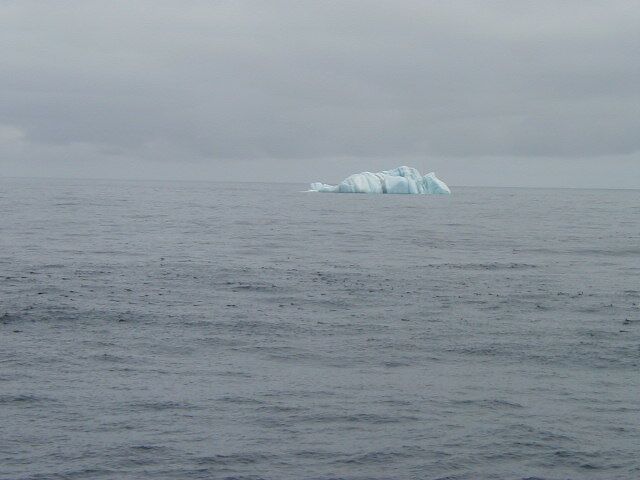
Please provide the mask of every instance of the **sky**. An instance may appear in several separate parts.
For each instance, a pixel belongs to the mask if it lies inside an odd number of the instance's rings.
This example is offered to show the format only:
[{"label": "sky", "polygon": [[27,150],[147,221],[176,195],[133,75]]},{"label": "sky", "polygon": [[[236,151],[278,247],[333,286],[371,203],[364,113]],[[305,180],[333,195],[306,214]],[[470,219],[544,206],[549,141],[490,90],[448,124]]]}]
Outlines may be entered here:
[{"label": "sky", "polygon": [[410,165],[436,174],[451,185],[640,188],[640,2],[613,0],[486,1],[482,0],[199,1],[181,0],[91,1],[0,0],[0,176],[308,182],[337,182],[351,173]]}]

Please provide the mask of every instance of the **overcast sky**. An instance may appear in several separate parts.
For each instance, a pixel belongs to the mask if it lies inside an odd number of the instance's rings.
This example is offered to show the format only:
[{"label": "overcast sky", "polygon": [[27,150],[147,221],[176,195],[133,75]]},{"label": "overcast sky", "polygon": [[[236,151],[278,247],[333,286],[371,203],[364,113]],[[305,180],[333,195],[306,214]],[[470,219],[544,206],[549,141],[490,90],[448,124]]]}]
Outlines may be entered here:
[{"label": "overcast sky", "polygon": [[640,187],[640,1],[453,1],[184,1],[58,1],[0,0],[0,176],[24,176],[204,179],[266,181],[336,181],[353,172],[389,168],[404,164],[435,172],[451,185],[490,185]]}]

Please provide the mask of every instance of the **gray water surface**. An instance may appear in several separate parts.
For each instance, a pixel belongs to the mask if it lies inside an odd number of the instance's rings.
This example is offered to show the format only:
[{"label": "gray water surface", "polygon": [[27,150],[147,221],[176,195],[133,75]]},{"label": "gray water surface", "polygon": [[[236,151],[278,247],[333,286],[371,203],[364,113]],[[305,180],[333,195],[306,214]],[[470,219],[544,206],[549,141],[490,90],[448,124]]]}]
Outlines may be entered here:
[{"label": "gray water surface", "polygon": [[455,188],[452,197],[307,194],[302,185],[232,184],[0,179],[0,479],[202,479],[206,478],[343,479],[636,479],[640,476],[640,191]]}]

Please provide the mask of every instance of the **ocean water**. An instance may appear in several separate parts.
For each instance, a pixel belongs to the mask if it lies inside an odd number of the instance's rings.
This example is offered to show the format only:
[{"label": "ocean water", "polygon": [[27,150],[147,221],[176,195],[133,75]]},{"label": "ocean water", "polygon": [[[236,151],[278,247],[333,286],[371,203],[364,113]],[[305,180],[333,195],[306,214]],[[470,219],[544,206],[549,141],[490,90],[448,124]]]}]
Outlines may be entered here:
[{"label": "ocean water", "polygon": [[0,179],[0,479],[636,479],[640,478],[640,191],[454,188],[452,197],[302,194],[303,185]]}]

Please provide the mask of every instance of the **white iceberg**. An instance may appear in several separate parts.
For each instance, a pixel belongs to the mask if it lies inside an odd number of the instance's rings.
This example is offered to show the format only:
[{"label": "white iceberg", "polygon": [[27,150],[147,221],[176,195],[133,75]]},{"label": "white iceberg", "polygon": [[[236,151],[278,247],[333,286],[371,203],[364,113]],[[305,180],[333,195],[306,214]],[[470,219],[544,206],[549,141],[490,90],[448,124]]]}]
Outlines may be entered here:
[{"label": "white iceberg", "polygon": [[328,193],[367,193],[390,194],[451,194],[449,187],[432,172],[422,176],[416,168],[402,166],[394,169],[374,173],[366,172],[350,175],[338,185],[329,185],[318,182],[311,183],[310,191]]}]

